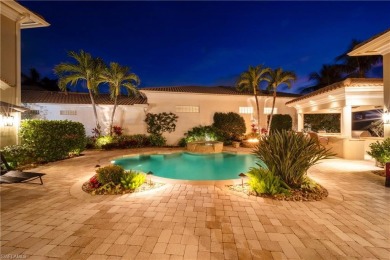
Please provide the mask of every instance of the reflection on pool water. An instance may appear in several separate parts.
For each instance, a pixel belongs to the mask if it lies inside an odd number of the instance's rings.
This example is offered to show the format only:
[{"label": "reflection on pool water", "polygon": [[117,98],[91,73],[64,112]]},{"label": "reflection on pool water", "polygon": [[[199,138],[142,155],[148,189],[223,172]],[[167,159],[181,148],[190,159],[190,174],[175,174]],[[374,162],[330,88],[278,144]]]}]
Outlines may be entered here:
[{"label": "reflection on pool water", "polygon": [[242,172],[246,173],[250,167],[254,167],[259,161],[254,155],[224,153],[214,154],[206,154],[174,153],[172,154],[160,154],[140,155],[116,159],[113,163],[121,166],[127,170],[131,169],[145,172],[152,171],[155,176],[174,179],[187,180],[218,180],[239,179],[238,175]]}]

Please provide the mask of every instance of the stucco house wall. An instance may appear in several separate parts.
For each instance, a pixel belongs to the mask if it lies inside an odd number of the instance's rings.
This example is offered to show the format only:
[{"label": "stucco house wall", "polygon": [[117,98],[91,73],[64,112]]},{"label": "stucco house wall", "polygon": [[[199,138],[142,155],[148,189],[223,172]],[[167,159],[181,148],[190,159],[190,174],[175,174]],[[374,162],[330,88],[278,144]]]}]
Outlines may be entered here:
[{"label": "stucco house wall", "polygon": [[[147,112],[153,113],[168,112],[174,113],[179,116],[175,132],[163,135],[167,138],[168,144],[176,144],[184,135],[187,131],[195,126],[204,125],[212,125],[214,113],[219,112],[232,112],[239,113],[245,120],[247,131],[248,134],[251,130],[252,119],[256,118],[256,106],[255,97],[248,95],[225,95],[215,94],[193,93],[182,93],[141,90],[147,97],[149,106]],[[278,114],[290,114],[295,122],[296,113],[294,108],[285,107],[286,102],[293,98],[278,97],[275,105]],[[272,107],[272,97],[269,101],[269,97],[259,96],[260,116],[260,126],[265,128],[267,124],[267,116],[264,112],[264,104],[268,107]],[[176,106],[190,106],[199,107],[199,112],[178,112]],[[254,114],[240,114],[239,107],[253,107]]]},{"label": "stucco house wall", "polygon": [[[77,104],[59,104],[37,103],[24,103],[22,104],[38,114],[36,114],[30,117],[35,119],[58,120],[68,120],[82,123],[85,128],[87,136],[92,136],[92,130],[96,127],[94,114],[91,105]],[[124,131],[124,134],[134,134],[146,132],[146,127],[144,122],[145,116],[143,105],[121,105],[116,108],[114,124],[122,127]],[[108,132],[108,127],[110,123],[112,113],[113,105],[97,105],[97,110],[99,121],[103,131]]]},{"label": "stucco house wall", "polygon": [[[167,91],[141,90],[142,98],[132,98],[120,95],[120,104],[117,108],[115,116],[114,125],[121,126],[124,130],[124,134],[146,134],[147,125],[144,121],[147,113],[154,113],[171,112],[179,116],[175,132],[169,133],[164,133],[168,145],[176,145],[188,130],[196,126],[213,124],[214,112],[233,112],[238,113],[245,119],[247,134],[251,132],[252,119],[257,119],[256,112],[256,103],[253,95],[231,94],[217,94],[223,91],[233,91],[229,89],[194,87],[190,88],[182,87],[186,92],[171,91],[177,87],[167,88]],[[85,126],[86,134],[91,136],[96,124],[88,93],[67,93],[44,91],[22,91],[22,104],[31,110],[28,115],[38,118],[50,120],[70,120],[80,122]],[[96,98],[98,117],[103,130],[107,134],[113,107],[113,102],[107,94],[100,94]],[[293,98],[280,96],[276,101],[276,114],[290,114],[295,125],[296,123],[295,109],[285,106],[285,103]],[[258,96],[260,109],[260,126],[265,128],[267,124],[267,116],[264,112],[264,108],[272,108],[272,98],[268,95]],[[240,107],[253,108],[253,113],[240,113]],[[206,90],[214,93],[189,93],[190,90],[201,91]],[[188,112],[183,112],[183,108]]]},{"label": "stucco house wall", "polygon": [[[48,26],[50,25],[41,17],[32,12],[13,0],[0,1],[0,41],[1,45],[0,52],[0,99],[1,103],[0,120],[0,148],[18,143],[18,131],[20,123],[20,112],[15,112],[11,107],[15,105],[18,106],[21,102],[21,87],[20,83],[21,67],[21,52],[20,48],[21,34],[21,29]],[[11,116],[14,118],[12,126],[5,126],[3,122],[3,116]]]}]

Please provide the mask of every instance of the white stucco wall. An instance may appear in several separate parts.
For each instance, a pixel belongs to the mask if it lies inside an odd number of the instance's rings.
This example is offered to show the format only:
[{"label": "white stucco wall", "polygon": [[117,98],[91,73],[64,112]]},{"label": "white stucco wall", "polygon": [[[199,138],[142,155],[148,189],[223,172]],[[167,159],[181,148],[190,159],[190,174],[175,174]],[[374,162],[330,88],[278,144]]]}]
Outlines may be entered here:
[{"label": "white stucco wall", "polygon": [[[114,124],[123,127],[125,134],[147,134],[145,120],[146,113],[151,113],[172,112],[179,116],[177,124],[176,131],[172,133],[164,133],[168,145],[176,145],[188,130],[196,126],[203,125],[211,125],[213,121],[214,112],[232,112],[239,113],[239,107],[253,107],[254,114],[256,111],[256,104],[253,96],[218,95],[214,94],[183,93],[147,91],[142,90],[147,97],[149,105],[138,105],[118,106],[115,116]],[[32,110],[40,110],[39,118],[50,120],[70,120],[83,123],[86,129],[86,134],[92,136],[92,129],[95,128],[95,121],[91,105],[58,104],[38,103],[32,104],[24,103],[25,106]],[[103,129],[107,132],[110,121],[113,105],[98,105],[97,108],[99,120]],[[295,109],[284,106],[291,98],[278,97],[276,101],[277,114],[290,114],[293,119],[293,128],[296,123]],[[271,108],[272,102],[272,98],[266,97],[259,97],[260,113],[260,126],[266,128],[267,121],[267,115],[263,115],[264,105]],[[199,113],[177,112],[175,106],[199,106]],[[257,115],[247,114],[240,114],[245,120],[248,134],[251,130],[252,119]],[[61,115],[60,110],[76,110],[78,115]]]},{"label": "white stucco wall", "polygon": [[[151,113],[170,112],[174,113],[179,116],[177,124],[176,131],[172,133],[165,133],[164,135],[167,139],[168,144],[177,144],[187,131],[195,126],[204,125],[211,125],[213,122],[213,116],[215,112],[232,112],[239,113],[239,107],[253,107],[254,113],[256,113],[256,103],[253,96],[205,94],[191,93],[179,93],[143,90],[148,99],[149,107],[147,112]],[[293,126],[296,121],[295,109],[287,107],[284,104],[292,98],[286,98],[278,97],[276,101],[276,106],[278,109],[278,114],[290,114],[293,118]],[[264,102],[266,107],[272,107],[272,98],[266,97],[259,97],[260,114],[260,126],[265,128],[267,123],[266,121],[267,115],[263,115],[264,107]],[[176,106],[199,106],[199,113],[184,113],[176,112]],[[251,129],[251,119],[257,117],[250,114],[240,114],[245,120],[248,134]]]},{"label": "white stucco wall", "polygon": [[[91,105],[59,104],[49,104],[45,103],[33,104],[24,103],[25,106],[32,110],[39,110],[40,114],[35,117],[50,120],[69,120],[82,123],[85,127],[87,136],[92,136],[92,131],[95,127],[95,119]],[[124,129],[124,134],[131,134],[146,133],[146,126],[144,122],[145,116],[144,109],[145,105],[119,105],[116,110],[114,124],[120,126]],[[97,108],[98,118],[103,130],[107,132],[111,117],[113,105],[98,105]],[[77,114],[75,115],[61,115],[60,110],[75,110]]]}]

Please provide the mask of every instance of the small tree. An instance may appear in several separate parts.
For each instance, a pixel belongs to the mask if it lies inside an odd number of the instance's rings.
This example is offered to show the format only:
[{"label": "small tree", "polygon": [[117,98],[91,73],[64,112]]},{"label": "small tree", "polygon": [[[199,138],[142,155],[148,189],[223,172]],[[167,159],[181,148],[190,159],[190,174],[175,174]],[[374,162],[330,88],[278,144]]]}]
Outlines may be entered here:
[{"label": "small tree", "polygon": [[279,114],[277,114],[273,116],[273,123],[271,126],[271,132],[278,131],[287,130],[291,130],[292,126],[292,119],[290,115],[288,114],[283,114],[285,115]]},{"label": "small tree", "polygon": [[238,140],[245,134],[246,130],[245,121],[243,117],[236,113],[232,112],[227,113],[223,113],[217,112],[216,114],[215,112],[213,119],[214,121],[213,126],[219,130],[224,139],[224,141],[229,141]]},{"label": "small tree", "polygon": [[170,113],[163,112],[158,114],[148,113],[146,117],[145,121],[147,125],[147,132],[156,135],[161,135],[165,132],[171,133],[171,132],[175,131],[176,125],[176,124],[178,117],[176,114],[170,112]]}]

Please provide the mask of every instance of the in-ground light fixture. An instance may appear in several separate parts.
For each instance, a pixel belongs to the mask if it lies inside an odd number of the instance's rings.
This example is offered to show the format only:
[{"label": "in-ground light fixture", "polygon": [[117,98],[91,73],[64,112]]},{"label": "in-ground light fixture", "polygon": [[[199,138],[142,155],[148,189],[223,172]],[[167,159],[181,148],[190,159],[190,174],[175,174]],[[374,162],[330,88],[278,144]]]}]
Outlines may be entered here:
[{"label": "in-ground light fixture", "polygon": [[246,176],[244,173],[240,173],[239,176],[241,178],[242,182],[242,189],[243,187],[243,181]]},{"label": "in-ground light fixture", "polygon": [[146,173],[148,174],[147,175],[149,179],[149,185],[152,185],[152,177],[153,173],[154,172],[150,171]]}]

